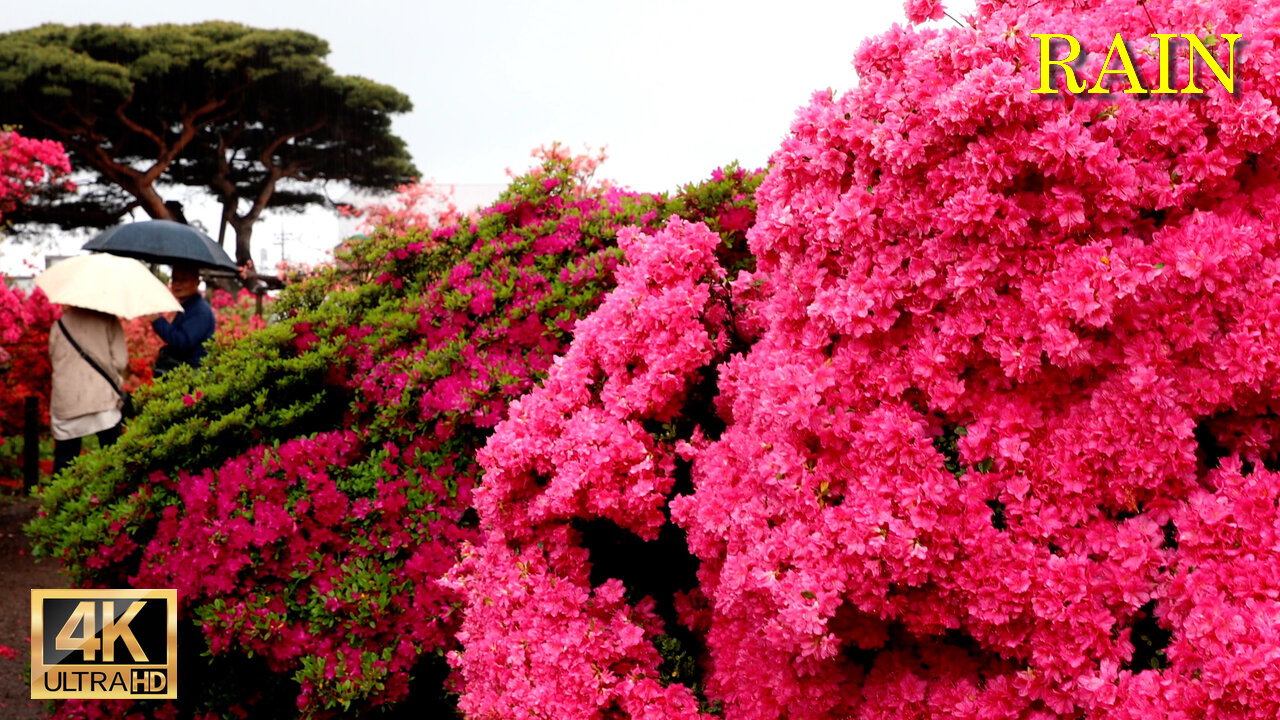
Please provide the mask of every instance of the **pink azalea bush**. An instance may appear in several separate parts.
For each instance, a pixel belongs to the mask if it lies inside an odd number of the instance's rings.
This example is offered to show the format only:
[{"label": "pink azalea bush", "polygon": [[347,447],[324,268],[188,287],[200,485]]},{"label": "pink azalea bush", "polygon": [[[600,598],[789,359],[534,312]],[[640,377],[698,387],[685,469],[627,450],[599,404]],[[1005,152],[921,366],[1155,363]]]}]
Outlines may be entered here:
[{"label": "pink azalea bush", "polygon": [[[267,321],[257,310],[259,306],[257,297],[250,291],[242,288],[235,292],[221,291],[211,291],[206,294],[216,316],[217,326],[212,342],[219,347],[229,347],[248,334],[266,327]],[[262,304],[264,314],[270,312],[272,299],[264,296]]]},{"label": "pink azalea bush", "polygon": [[31,139],[11,130],[0,128],[0,218],[33,195],[43,192],[75,189],[68,177],[71,171],[70,162],[62,145],[56,141]]},{"label": "pink azalea bush", "polygon": [[410,233],[416,229],[456,224],[461,216],[452,198],[452,192],[429,181],[416,181],[396,187],[394,196],[387,202],[380,202],[365,206],[339,206],[342,216],[362,218],[358,230],[363,233],[374,232]]},{"label": "pink azalea bush", "polygon": [[36,398],[38,432],[45,433],[49,425],[49,410],[51,371],[48,349],[48,330],[58,315],[58,306],[49,303],[43,292],[38,289],[28,292],[10,287],[5,278],[0,277],[0,483],[17,488],[22,487],[24,474],[21,439],[26,429],[26,404],[28,398]]},{"label": "pink azalea bush", "polygon": [[47,427],[51,371],[48,352],[48,330],[58,315],[58,307],[49,302],[43,292],[37,288],[29,292],[9,287],[7,282],[0,278],[0,377],[4,377],[0,390],[0,437],[22,434],[25,400],[29,397],[38,398],[42,426]]},{"label": "pink azalea bush", "polygon": [[[675,220],[659,231],[624,235],[618,286],[579,330],[540,388],[516,401],[479,456],[485,478],[474,494],[484,538],[447,577],[466,602],[453,663],[461,676],[461,708],[469,718],[1021,718],[1280,717],[1280,449],[1277,420],[1280,229],[1278,3],[981,1],[969,27],[896,28],[863,44],[854,59],[861,83],[842,95],[822,91],[799,113],[757,195],[760,212],[748,238],[755,265],[732,273],[709,251],[717,239],[704,228]],[[1236,47],[1234,96],[1197,63],[1202,96],[1038,96],[1038,32],[1073,33],[1086,48],[1105,48],[1121,32],[1143,77],[1157,77],[1152,23],[1162,32],[1242,33],[1248,42]],[[912,3],[913,20],[932,18],[937,4]],[[1104,53],[1083,65],[1095,77]]]},{"label": "pink azalea bush", "polygon": [[[683,446],[679,419],[699,412],[710,399],[700,386],[699,371],[743,341],[730,323],[731,293],[752,291],[729,284],[716,255],[721,239],[705,226],[674,218],[652,238],[629,228],[619,238],[629,261],[618,270],[618,285],[598,311],[580,324],[570,349],[537,392],[512,404],[506,420],[480,457],[486,475],[475,502],[487,535],[485,544],[467,551],[448,579],[470,602],[460,640],[465,650],[454,659],[467,681],[461,709],[475,717],[519,717],[539,703],[553,717],[585,717],[610,706],[631,717],[697,717],[700,698],[659,671],[664,659],[652,640],[661,635],[676,654],[685,649],[671,642],[653,597],[623,599],[628,589],[618,577],[592,580],[593,571],[609,562],[582,543],[589,531],[581,522],[599,518],[656,546],[671,546],[671,538],[661,538]],[[659,562],[658,572],[677,572],[670,563],[642,557],[633,563]]]},{"label": "pink azalea bush", "polygon": [[[0,390],[0,444],[4,437],[22,432],[24,399],[32,396],[39,400],[42,426],[48,424],[49,366],[47,344],[48,328],[57,316],[57,311],[39,290],[28,292],[12,288],[4,277],[0,277],[0,376],[4,377]],[[10,130],[0,129],[0,223],[5,214],[40,192],[71,187],[67,176],[70,172],[69,161],[60,143],[28,138]]]},{"label": "pink azalea bush", "polygon": [[180,665],[196,678],[176,704],[89,701],[59,705],[59,718],[198,716],[307,717],[454,715],[445,654],[455,648],[460,596],[439,580],[459,558],[459,547],[480,542],[470,495],[480,473],[474,455],[513,398],[531,390],[614,281],[619,229],[633,225],[655,228],[671,213],[697,218],[725,231],[725,263],[745,253],[744,230],[754,216],[753,194],[762,176],[731,166],[669,198],[592,183],[584,162],[546,154],[534,172],[515,178],[498,202],[455,224],[382,227],[340,251],[334,265],[286,289],[271,309],[280,320],[213,349],[199,372],[179,369],[140,391],[141,411],[117,445],[81,459],[41,491],[42,513],[28,527],[37,554],[58,558],[76,583],[84,585],[176,587],[181,603]]}]

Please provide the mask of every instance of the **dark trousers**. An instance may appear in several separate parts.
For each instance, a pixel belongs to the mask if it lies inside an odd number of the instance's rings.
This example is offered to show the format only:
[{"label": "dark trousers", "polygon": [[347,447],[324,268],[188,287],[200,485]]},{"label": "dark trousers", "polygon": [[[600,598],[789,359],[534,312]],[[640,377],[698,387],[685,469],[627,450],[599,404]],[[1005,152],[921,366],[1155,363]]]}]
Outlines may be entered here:
[{"label": "dark trousers", "polygon": [[[53,475],[57,475],[80,454],[82,447],[82,438],[78,437],[67,440],[54,440],[54,456]],[[101,431],[96,434],[100,446],[104,447],[114,444],[121,435],[121,422],[113,426]]]}]

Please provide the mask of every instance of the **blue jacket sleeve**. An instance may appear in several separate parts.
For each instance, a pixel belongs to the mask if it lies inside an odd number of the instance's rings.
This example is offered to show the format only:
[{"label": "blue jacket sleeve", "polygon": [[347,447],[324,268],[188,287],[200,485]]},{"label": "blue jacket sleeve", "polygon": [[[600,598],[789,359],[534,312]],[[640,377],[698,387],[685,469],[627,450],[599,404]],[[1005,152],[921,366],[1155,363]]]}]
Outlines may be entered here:
[{"label": "blue jacket sleeve", "polygon": [[152,324],[153,330],[168,344],[177,349],[185,351],[190,350],[202,344],[215,332],[215,319],[211,309],[206,302],[202,301],[194,304],[178,315],[172,323],[162,317],[155,319]]}]

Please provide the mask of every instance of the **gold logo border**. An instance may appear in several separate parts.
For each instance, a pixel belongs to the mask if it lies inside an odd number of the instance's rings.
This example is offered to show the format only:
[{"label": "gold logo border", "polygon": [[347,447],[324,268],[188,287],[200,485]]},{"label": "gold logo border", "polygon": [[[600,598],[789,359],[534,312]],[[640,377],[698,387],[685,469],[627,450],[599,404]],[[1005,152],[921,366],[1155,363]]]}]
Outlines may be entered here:
[{"label": "gold logo border", "polygon": [[[175,589],[31,589],[31,699],[177,699],[177,593]],[[85,666],[89,670],[125,670],[135,667],[167,670],[166,692],[156,694],[142,693],[136,694],[129,690],[70,692],[65,690],[49,691],[44,681],[48,673],[67,668],[56,665],[50,666],[44,663],[44,622],[43,601],[47,599],[97,600],[129,598],[167,601],[167,665],[152,664],[116,663]]]}]

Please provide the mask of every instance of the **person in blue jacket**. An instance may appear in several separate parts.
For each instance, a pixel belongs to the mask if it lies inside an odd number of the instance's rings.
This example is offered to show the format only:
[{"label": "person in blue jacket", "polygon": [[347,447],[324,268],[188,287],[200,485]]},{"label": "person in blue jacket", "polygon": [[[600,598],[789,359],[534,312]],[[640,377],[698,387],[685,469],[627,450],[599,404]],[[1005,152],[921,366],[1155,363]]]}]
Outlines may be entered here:
[{"label": "person in blue jacket", "polygon": [[154,374],[158,377],[181,365],[199,366],[206,354],[205,343],[214,334],[216,323],[212,308],[199,292],[200,277],[198,269],[194,266],[176,265],[173,269],[170,285],[171,291],[184,309],[171,320],[161,316],[153,319],[152,326],[154,331],[164,342],[154,366]]}]

